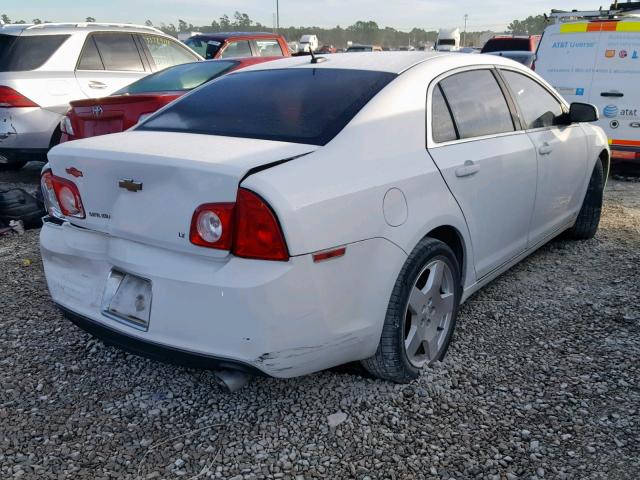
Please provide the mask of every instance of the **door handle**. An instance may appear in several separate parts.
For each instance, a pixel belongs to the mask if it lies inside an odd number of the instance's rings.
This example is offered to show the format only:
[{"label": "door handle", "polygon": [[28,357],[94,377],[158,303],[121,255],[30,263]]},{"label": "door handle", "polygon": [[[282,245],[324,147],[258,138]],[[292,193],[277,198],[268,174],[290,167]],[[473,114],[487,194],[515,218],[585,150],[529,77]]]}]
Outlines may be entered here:
[{"label": "door handle", "polygon": [[470,160],[467,160],[462,167],[456,168],[455,173],[456,177],[464,177],[473,175],[477,173],[480,169],[480,165],[477,164]]},{"label": "door handle", "polygon": [[538,148],[538,152],[542,155],[547,155],[552,153],[553,149],[549,143],[547,142],[545,142]]},{"label": "door handle", "polygon": [[101,82],[97,81],[90,80],[88,86],[93,89],[103,89],[107,88],[107,85]]},{"label": "door handle", "polygon": [[603,97],[614,97],[619,98],[624,97],[624,93],[620,92],[617,92],[611,91],[609,92],[601,92],[600,96],[601,95]]}]

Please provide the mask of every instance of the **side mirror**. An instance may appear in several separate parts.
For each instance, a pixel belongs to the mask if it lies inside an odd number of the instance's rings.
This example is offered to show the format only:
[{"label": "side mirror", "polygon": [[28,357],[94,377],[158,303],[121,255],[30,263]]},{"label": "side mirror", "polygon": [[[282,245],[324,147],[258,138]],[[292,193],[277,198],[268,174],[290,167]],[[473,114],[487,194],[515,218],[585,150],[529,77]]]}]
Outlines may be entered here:
[{"label": "side mirror", "polygon": [[590,104],[576,102],[570,105],[569,119],[571,123],[581,123],[594,122],[599,119],[599,113],[596,107]]}]

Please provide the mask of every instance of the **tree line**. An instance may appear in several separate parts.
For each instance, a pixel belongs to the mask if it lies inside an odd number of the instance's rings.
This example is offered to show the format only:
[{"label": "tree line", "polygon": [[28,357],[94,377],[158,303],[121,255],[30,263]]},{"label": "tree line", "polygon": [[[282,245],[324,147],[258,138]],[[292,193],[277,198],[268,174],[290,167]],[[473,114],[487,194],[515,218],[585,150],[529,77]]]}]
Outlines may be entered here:
[{"label": "tree line", "polygon": [[[339,47],[343,47],[350,41],[354,43],[371,44],[386,46],[420,46],[434,43],[437,38],[437,31],[414,28],[409,32],[401,31],[391,27],[382,27],[373,21],[358,21],[353,24],[344,28],[339,25],[333,28],[323,28],[315,26],[305,27],[297,27],[293,26],[280,28],[279,32],[290,41],[298,40],[303,34],[315,34],[323,44],[330,44]],[[154,26],[166,33],[175,36],[182,32],[191,32],[196,31],[206,33],[226,31],[270,31],[274,29],[251,19],[248,14],[236,11],[231,17],[225,14],[216,19],[212,20],[210,24],[197,26],[180,19],[175,23],[161,23],[156,25],[149,19],[144,23],[148,26]],[[515,20],[508,26],[508,33],[520,35],[527,34],[541,34],[548,23],[543,15],[530,16],[523,20]],[[487,37],[490,31],[467,32],[465,44],[469,46],[480,46],[481,39]],[[0,17],[4,23],[12,23],[10,18],[3,13]],[[50,23],[35,17],[31,22],[35,24]],[[86,17],[86,22],[96,22],[95,17]],[[12,22],[21,24],[28,23],[22,20]]]}]

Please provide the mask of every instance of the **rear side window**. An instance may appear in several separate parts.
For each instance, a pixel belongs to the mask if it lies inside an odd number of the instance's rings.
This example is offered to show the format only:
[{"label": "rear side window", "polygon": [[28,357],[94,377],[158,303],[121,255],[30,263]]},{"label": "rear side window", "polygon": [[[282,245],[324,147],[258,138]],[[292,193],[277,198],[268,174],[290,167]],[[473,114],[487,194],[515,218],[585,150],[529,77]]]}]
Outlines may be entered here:
[{"label": "rear side window", "polygon": [[[144,71],[144,68],[141,57],[132,34],[118,33],[101,33],[92,36],[105,69],[111,71]],[[84,56],[83,51],[83,58],[80,63],[83,64]],[[90,37],[87,42],[92,39]]]},{"label": "rear side window", "polygon": [[248,57],[253,55],[252,53],[249,41],[236,41],[229,43],[222,53],[220,58]]},{"label": "rear side window", "polygon": [[187,50],[173,41],[167,38],[153,35],[141,35],[154,61],[157,68],[162,69],[175,65],[196,61],[198,58]]},{"label": "rear side window", "polygon": [[436,86],[433,91],[432,98],[432,128],[433,140],[438,143],[441,143],[458,139],[453,121],[447,104],[441,91],[440,86]]},{"label": "rear side window", "polygon": [[481,50],[481,53],[504,51],[532,51],[532,41],[528,38],[502,38],[500,39],[490,39]]},{"label": "rear side window", "polygon": [[104,66],[101,59],[96,45],[93,37],[89,37],[86,41],[82,52],[80,60],[78,64],[78,70],[104,70]]},{"label": "rear side window", "polygon": [[69,37],[69,35],[42,35],[26,36],[0,35],[0,72],[21,71],[28,71],[36,69],[40,67],[51,58],[51,57]]},{"label": "rear side window", "polygon": [[229,71],[239,63],[235,61],[221,60],[199,62],[177,65],[145,77],[116,92],[116,95],[129,94],[136,94],[154,92],[179,91],[192,89]]},{"label": "rear side window", "polygon": [[377,93],[395,78],[395,74],[383,72],[321,68],[299,68],[295,69],[261,70],[236,73],[221,78],[202,87],[181,99],[136,129],[143,130],[183,132],[270,140],[317,145],[324,145],[334,138]]},{"label": "rear side window", "polygon": [[258,56],[267,56],[265,57],[274,56],[283,56],[282,50],[277,40],[256,40],[255,43],[257,48]]},{"label": "rear side window", "polygon": [[526,76],[512,71],[501,71],[522,113],[526,127],[530,129],[549,127],[557,125],[564,113],[561,103],[539,84]]},{"label": "rear side window", "polygon": [[451,109],[461,138],[470,138],[514,131],[513,120],[505,98],[492,72],[488,70],[474,70],[453,75],[441,81],[440,85]]}]

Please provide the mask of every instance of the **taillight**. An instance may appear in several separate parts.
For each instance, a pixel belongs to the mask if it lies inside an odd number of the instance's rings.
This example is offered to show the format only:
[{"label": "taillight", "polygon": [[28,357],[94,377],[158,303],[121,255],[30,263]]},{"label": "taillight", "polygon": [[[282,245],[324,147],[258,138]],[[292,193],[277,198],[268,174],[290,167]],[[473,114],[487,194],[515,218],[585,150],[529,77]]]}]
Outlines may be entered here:
[{"label": "taillight", "polygon": [[67,113],[62,119],[60,123],[60,130],[61,132],[70,136],[75,136],[74,132],[71,119],[69,115]]},{"label": "taillight", "polygon": [[55,176],[49,169],[41,175],[41,186],[45,204],[50,215],[59,218],[66,217],[70,217],[82,219],[86,217],[79,191],[76,185],[69,180]]},{"label": "taillight", "polygon": [[190,239],[193,244],[205,247],[226,250],[230,250],[233,233],[233,221],[234,203],[220,203],[218,204],[206,204],[197,208],[192,218],[190,233]]},{"label": "taillight", "polygon": [[8,108],[31,107],[38,107],[38,105],[34,102],[10,87],[4,86],[0,86],[0,107]]},{"label": "taillight", "polygon": [[248,190],[239,188],[236,207],[233,253],[237,256],[249,258],[284,261],[288,260],[289,256],[285,241],[279,223],[270,207],[256,194]]},{"label": "taillight", "polygon": [[275,215],[267,203],[262,200],[258,195],[248,190],[239,188],[236,203],[204,204],[197,208],[193,215],[190,230],[190,239],[193,244],[205,247],[231,251],[236,256],[246,258],[266,260],[287,261],[289,257],[288,251],[281,228]]}]

